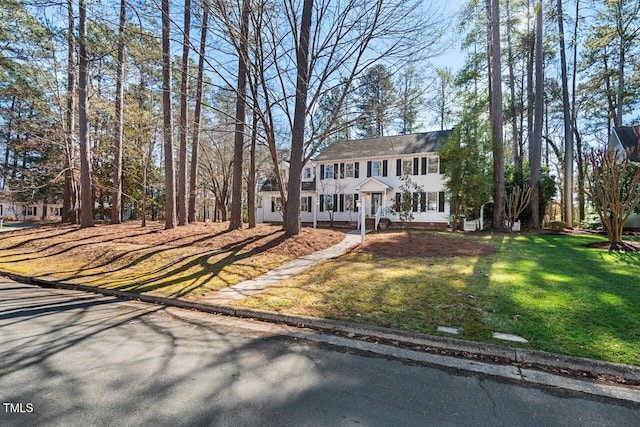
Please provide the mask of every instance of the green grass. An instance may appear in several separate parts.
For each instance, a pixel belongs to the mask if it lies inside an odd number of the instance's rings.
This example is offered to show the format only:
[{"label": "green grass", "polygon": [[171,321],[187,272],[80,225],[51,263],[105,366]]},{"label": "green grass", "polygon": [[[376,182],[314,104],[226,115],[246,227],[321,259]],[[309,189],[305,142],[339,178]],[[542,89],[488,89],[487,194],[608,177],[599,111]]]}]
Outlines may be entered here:
[{"label": "green grass", "polygon": [[587,248],[585,244],[602,238],[584,235],[570,236],[525,234],[521,235],[500,235],[477,237],[498,248],[497,255],[475,258],[414,258],[396,259],[375,257],[367,254],[351,254],[324,264],[240,303],[249,307],[375,324],[426,333],[435,333],[438,325],[458,327],[462,329],[460,337],[483,341],[492,341],[491,331],[517,334],[529,340],[529,348],[631,364],[640,365],[640,257],[636,254],[621,254]]}]

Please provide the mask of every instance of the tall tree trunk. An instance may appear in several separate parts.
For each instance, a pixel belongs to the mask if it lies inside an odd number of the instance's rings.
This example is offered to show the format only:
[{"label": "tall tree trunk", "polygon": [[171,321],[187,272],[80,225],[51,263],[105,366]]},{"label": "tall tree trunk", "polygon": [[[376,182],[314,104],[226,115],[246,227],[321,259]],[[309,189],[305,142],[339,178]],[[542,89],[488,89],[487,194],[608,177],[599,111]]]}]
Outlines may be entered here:
[{"label": "tall tree trunk", "polygon": [[165,229],[171,229],[176,227],[175,183],[173,144],[172,95],[172,70],[171,72],[172,62],[170,44],[170,25],[171,21],[169,0],[162,0],[162,40],[163,78],[163,129],[164,151],[165,179]]},{"label": "tall tree trunk", "polygon": [[563,11],[562,0],[557,0],[557,8],[559,31],[559,36],[561,63],[562,95],[563,101],[564,132],[565,142],[564,195],[564,204],[565,220],[567,228],[573,228],[573,166],[574,162],[573,143],[573,135],[571,109],[569,102],[569,95],[567,69],[566,50],[565,44]]},{"label": "tall tree trunk", "polygon": [[291,157],[289,174],[287,206],[284,220],[285,236],[293,236],[300,233],[300,208],[301,176],[303,164],[305,128],[307,104],[307,94],[309,81],[308,68],[311,23],[313,4],[313,0],[304,0],[303,7],[299,41],[296,50],[297,72],[296,93],[291,145]]},{"label": "tall tree trunk", "polygon": [[576,124],[577,120],[576,104],[577,68],[578,33],[579,19],[580,1],[576,0],[573,40],[573,63],[572,86],[571,118],[572,122],[572,127],[576,144],[576,152],[578,172],[578,222],[584,221],[585,216],[585,179],[584,174],[585,166],[582,149],[582,141]]},{"label": "tall tree trunk", "polygon": [[75,127],[76,103],[76,76],[75,53],[76,48],[75,39],[75,20],[73,10],[73,0],[67,0],[67,14],[68,24],[67,29],[68,33],[67,38],[68,49],[67,62],[67,95],[66,127],[65,134],[65,164],[63,199],[62,222],[77,223],[78,219],[75,207],[77,199],[77,187],[75,177],[75,145],[74,141]]},{"label": "tall tree trunk", "polygon": [[620,34],[619,55],[618,81],[617,96],[617,112],[615,120],[615,126],[619,127],[623,125],[623,113],[625,82],[626,49],[625,48],[625,39],[623,34]]},{"label": "tall tree trunk", "polygon": [[93,221],[92,190],[91,180],[91,164],[88,129],[88,61],[86,49],[86,38],[87,34],[86,17],[86,5],[85,0],[79,0],[79,85],[78,89],[79,101],[79,130],[81,181],[81,228],[93,227]]},{"label": "tall tree trunk", "polygon": [[234,146],[234,158],[232,183],[231,208],[229,230],[233,230],[242,228],[242,214],[243,150],[245,130],[246,111],[246,96],[248,57],[248,46],[247,42],[248,32],[250,7],[249,0],[243,0],[242,7],[240,40],[239,51],[236,115]]},{"label": "tall tree trunk", "polygon": [[490,114],[492,137],[493,165],[494,201],[494,210],[493,215],[494,227],[498,229],[504,229],[504,161],[503,128],[502,89],[501,67],[500,24],[500,9],[499,0],[487,0],[488,23],[490,38]]},{"label": "tall tree trunk", "polygon": [[117,54],[116,88],[115,113],[116,122],[115,126],[114,157],[113,186],[111,214],[111,224],[119,224],[122,220],[122,173],[123,151],[123,109],[124,87],[123,83],[124,77],[124,55],[125,45],[124,34],[126,22],[126,14],[127,0],[121,0],[120,7],[120,13],[118,37]]},{"label": "tall tree trunk", "polygon": [[531,193],[530,202],[530,206],[532,214],[531,221],[531,229],[540,229],[540,214],[539,210],[540,192],[540,175],[543,120],[544,112],[543,108],[544,98],[544,84],[542,48],[543,42],[542,2],[540,1],[537,7],[536,32],[535,39],[535,91],[534,114],[534,130],[533,139],[530,144],[530,167],[531,171],[530,180]]},{"label": "tall tree trunk", "polygon": [[188,113],[188,102],[189,60],[190,42],[191,0],[184,0],[184,14],[181,75],[180,98],[180,115],[179,138],[178,182],[178,187],[177,191],[178,201],[178,225],[182,226],[187,224],[187,154]]},{"label": "tall tree trunk", "polygon": [[531,10],[530,1],[527,0],[527,45],[528,49],[527,62],[527,94],[526,98],[527,104],[527,141],[529,145],[531,144],[533,139],[534,117],[534,66],[535,44],[535,37],[530,27],[531,16],[530,12]]},{"label": "tall tree trunk", "polygon": [[258,117],[255,111],[255,109],[259,107],[254,99],[254,112],[252,121],[250,155],[249,173],[247,182],[248,212],[248,224],[249,228],[256,228],[256,153],[257,135]]},{"label": "tall tree trunk", "polygon": [[518,120],[516,112],[515,93],[515,73],[514,68],[515,62],[513,52],[511,35],[512,33],[512,28],[510,8],[510,1],[506,0],[507,26],[507,39],[508,55],[509,77],[510,102],[509,111],[512,129],[512,152],[514,166],[517,171],[522,171],[523,166],[522,159],[520,155],[520,144],[518,136]]},{"label": "tall tree trunk", "polygon": [[199,146],[199,141],[201,114],[203,93],[203,78],[204,64],[208,27],[209,5],[206,0],[203,4],[203,11],[199,57],[196,88],[196,102],[194,114],[194,121],[192,135],[192,144],[189,187],[188,216],[188,222],[193,223],[196,219],[196,206],[197,186]]}]

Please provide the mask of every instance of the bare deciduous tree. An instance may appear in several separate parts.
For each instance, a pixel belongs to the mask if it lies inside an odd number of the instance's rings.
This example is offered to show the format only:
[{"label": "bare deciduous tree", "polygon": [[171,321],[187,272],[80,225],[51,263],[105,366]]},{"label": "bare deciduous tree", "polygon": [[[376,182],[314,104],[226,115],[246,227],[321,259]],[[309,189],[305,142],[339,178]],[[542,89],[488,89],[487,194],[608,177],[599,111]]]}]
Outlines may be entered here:
[{"label": "bare deciduous tree", "polygon": [[208,28],[209,10],[209,3],[205,0],[203,3],[203,10],[200,45],[196,87],[196,103],[194,113],[193,132],[192,130],[191,164],[189,186],[188,215],[188,223],[195,223],[196,213],[197,173],[198,169],[200,146],[199,148],[201,114],[203,99],[203,90],[204,68]]},{"label": "bare deciduous tree", "polygon": [[529,205],[531,192],[531,188],[526,185],[514,187],[511,192],[506,198],[505,215],[507,223],[507,227],[510,232],[512,231],[515,223],[520,215],[525,209]]},{"label": "bare deciduous tree", "polygon": [[640,200],[640,167],[629,161],[630,152],[622,153],[616,150],[592,150],[586,155],[588,172],[587,187],[587,192],[606,230],[612,251],[627,248],[622,241],[622,234],[624,225]]}]

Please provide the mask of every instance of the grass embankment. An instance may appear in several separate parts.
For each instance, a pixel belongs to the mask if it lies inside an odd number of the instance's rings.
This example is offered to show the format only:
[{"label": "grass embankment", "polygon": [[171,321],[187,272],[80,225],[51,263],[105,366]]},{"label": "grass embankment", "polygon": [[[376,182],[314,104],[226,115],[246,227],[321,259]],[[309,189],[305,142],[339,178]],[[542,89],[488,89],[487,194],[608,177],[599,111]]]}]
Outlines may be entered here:
[{"label": "grass embankment", "polygon": [[195,296],[213,292],[258,276],[289,261],[299,255],[301,250],[312,252],[316,249],[306,244],[304,240],[327,240],[325,247],[340,241],[343,233],[328,231],[315,236],[311,230],[301,237],[302,243],[284,239],[281,228],[266,225],[253,229],[227,232],[224,224],[197,224],[170,230],[162,230],[162,224],[154,223],[144,229],[134,222],[115,226],[102,226],[81,230],[74,226],[40,228],[0,234],[0,270],[15,273],[90,285],[167,296]]},{"label": "grass embankment", "polygon": [[460,338],[492,342],[491,331],[517,334],[529,340],[529,348],[631,364],[640,365],[640,257],[637,253],[623,254],[588,248],[583,245],[603,238],[584,235],[485,235],[475,238],[498,249],[494,255],[470,257],[383,257],[370,253],[353,253],[326,263],[240,303],[248,307],[366,323],[434,334],[438,325],[460,327]]}]

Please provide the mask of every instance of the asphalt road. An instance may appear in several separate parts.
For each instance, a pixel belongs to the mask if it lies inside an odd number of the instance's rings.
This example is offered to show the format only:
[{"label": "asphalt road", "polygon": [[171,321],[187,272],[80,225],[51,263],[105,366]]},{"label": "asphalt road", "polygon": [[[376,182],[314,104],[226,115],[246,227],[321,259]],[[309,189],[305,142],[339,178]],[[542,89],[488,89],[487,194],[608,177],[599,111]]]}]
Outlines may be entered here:
[{"label": "asphalt road", "polygon": [[451,425],[496,426],[600,426],[640,426],[640,411],[637,405],[547,388],[530,386],[473,373],[410,364],[261,332],[250,332],[245,321],[204,314],[176,315],[177,311],[76,292],[41,289],[0,278],[0,426],[179,426],[184,425],[241,426],[447,426]]}]

